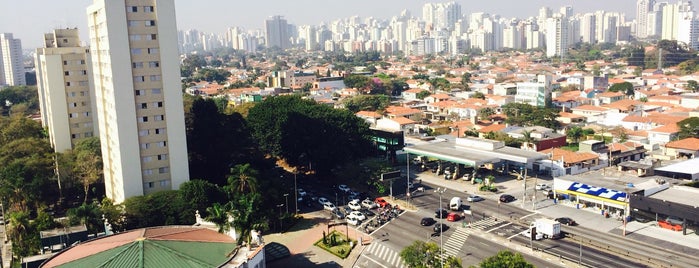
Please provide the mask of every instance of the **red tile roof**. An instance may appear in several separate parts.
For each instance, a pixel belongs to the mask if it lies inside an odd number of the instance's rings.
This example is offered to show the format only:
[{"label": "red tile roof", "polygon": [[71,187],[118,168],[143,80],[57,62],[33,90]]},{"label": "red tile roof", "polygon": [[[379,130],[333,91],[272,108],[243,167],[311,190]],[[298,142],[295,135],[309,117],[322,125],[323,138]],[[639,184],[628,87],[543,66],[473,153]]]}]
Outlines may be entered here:
[{"label": "red tile roof", "polygon": [[698,151],[699,151],[699,139],[697,138],[692,137],[688,138],[684,139],[669,142],[664,146],[669,148],[684,149]]}]

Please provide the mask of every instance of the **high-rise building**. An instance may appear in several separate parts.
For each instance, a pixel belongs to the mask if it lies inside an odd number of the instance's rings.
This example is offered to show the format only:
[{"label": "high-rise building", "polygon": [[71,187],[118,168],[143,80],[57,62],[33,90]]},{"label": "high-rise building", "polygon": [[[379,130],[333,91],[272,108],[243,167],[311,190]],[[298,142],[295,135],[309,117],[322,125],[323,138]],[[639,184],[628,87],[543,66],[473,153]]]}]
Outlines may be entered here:
[{"label": "high-rise building", "polygon": [[569,36],[567,30],[568,32],[568,19],[560,14],[556,14],[552,17],[547,19],[546,24],[546,53],[547,57],[552,57],[556,56],[561,57],[565,57],[567,53]]},{"label": "high-rise building", "polygon": [[290,47],[290,40],[289,27],[287,21],[281,16],[272,16],[265,21],[266,39],[267,47],[277,47],[281,49],[286,49]]},{"label": "high-rise building", "polygon": [[82,139],[98,135],[97,121],[94,112],[96,110],[93,85],[91,81],[89,49],[81,46],[77,29],[58,29],[44,35],[44,46],[37,49],[35,60],[42,124],[48,130],[50,141],[56,152],[63,152],[68,149],[72,149],[76,142]]},{"label": "high-rise building", "polygon": [[11,33],[0,33],[0,85],[9,85],[11,86],[26,85],[25,73],[24,70],[22,48],[20,39],[15,39]]},{"label": "high-rise building", "polygon": [[581,41],[592,44],[596,43],[596,35],[595,33],[596,29],[596,18],[594,13],[587,13],[582,16],[580,25]]},{"label": "high-rise building", "polygon": [[649,31],[650,27],[649,20],[649,13],[652,12],[654,6],[656,1],[654,0],[637,0],[636,24],[636,36],[643,38],[650,36]]},{"label": "high-rise building", "polygon": [[694,15],[694,11],[688,10],[690,11],[683,11],[679,12],[678,21],[678,28],[677,41],[685,44],[688,48],[695,49],[699,49],[699,22]]},{"label": "high-rise building", "polygon": [[95,0],[87,9],[93,78],[103,161],[107,197],[119,203],[130,197],[166,190],[179,189],[180,185],[189,180],[189,173],[179,66],[174,0]]}]

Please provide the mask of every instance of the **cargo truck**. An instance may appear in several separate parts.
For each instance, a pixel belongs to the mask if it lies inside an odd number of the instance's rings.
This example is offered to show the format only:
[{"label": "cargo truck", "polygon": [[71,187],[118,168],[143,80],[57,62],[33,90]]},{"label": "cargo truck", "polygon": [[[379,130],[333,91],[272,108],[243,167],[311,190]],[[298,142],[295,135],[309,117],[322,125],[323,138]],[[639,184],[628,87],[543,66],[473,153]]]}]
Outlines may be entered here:
[{"label": "cargo truck", "polygon": [[550,219],[546,219],[542,218],[543,219],[538,219],[533,222],[530,226],[536,228],[535,232],[542,235],[544,239],[550,238],[551,239],[558,239],[561,235],[561,227],[560,223]]}]

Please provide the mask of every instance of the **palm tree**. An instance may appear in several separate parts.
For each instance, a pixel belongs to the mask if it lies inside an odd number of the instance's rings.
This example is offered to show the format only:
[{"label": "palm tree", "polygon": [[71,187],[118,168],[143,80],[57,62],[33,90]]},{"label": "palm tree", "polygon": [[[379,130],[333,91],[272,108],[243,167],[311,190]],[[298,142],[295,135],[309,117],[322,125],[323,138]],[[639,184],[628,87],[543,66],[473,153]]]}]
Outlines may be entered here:
[{"label": "palm tree", "polygon": [[229,219],[229,204],[222,205],[219,203],[215,203],[211,206],[206,209],[207,213],[206,220],[215,224],[219,228],[218,231],[220,233],[225,233],[229,231],[231,226]]},{"label": "palm tree", "polygon": [[249,163],[237,165],[229,171],[231,175],[227,177],[228,183],[228,187],[230,192],[244,193],[257,193],[257,177],[259,172],[251,167]]},{"label": "palm tree", "polygon": [[567,134],[567,137],[571,139],[574,143],[578,143],[580,138],[583,136],[583,132],[581,128],[577,126],[575,126],[568,130]]}]

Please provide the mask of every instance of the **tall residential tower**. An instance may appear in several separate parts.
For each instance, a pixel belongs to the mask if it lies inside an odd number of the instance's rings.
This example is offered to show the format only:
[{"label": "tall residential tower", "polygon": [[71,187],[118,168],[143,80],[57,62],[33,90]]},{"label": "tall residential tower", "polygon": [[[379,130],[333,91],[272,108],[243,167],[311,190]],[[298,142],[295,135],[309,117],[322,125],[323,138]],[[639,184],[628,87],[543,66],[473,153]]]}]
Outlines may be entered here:
[{"label": "tall residential tower", "polygon": [[56,152],[63,152],[73,147],[77,141],[99,134],[93,110],[95,112],[94,91],[89,70],[89,48],[81,47],[77,29],[57,29],[44,35],[44,47],[37,49],[35,60],[42,124],[48,129],[50,141]]},{"label": "tall residential tower", "polygon": [[174,0],[96,0],[87,8],[92,64],[95,87],[95,94],[104,166],[104,173],[107,196],[119,204],[129,197],[142,195],[164,190],[178,189],[181,184],[189,180],[183,106],[180,80],[178,47]]},{"label": "tall residential tower", "polygon": [[5,85],[15,86],[26,85],[25,73],[24,70],[22,48],[20,39],[15,39],[11,33],[0,33],[0,86]]}]

